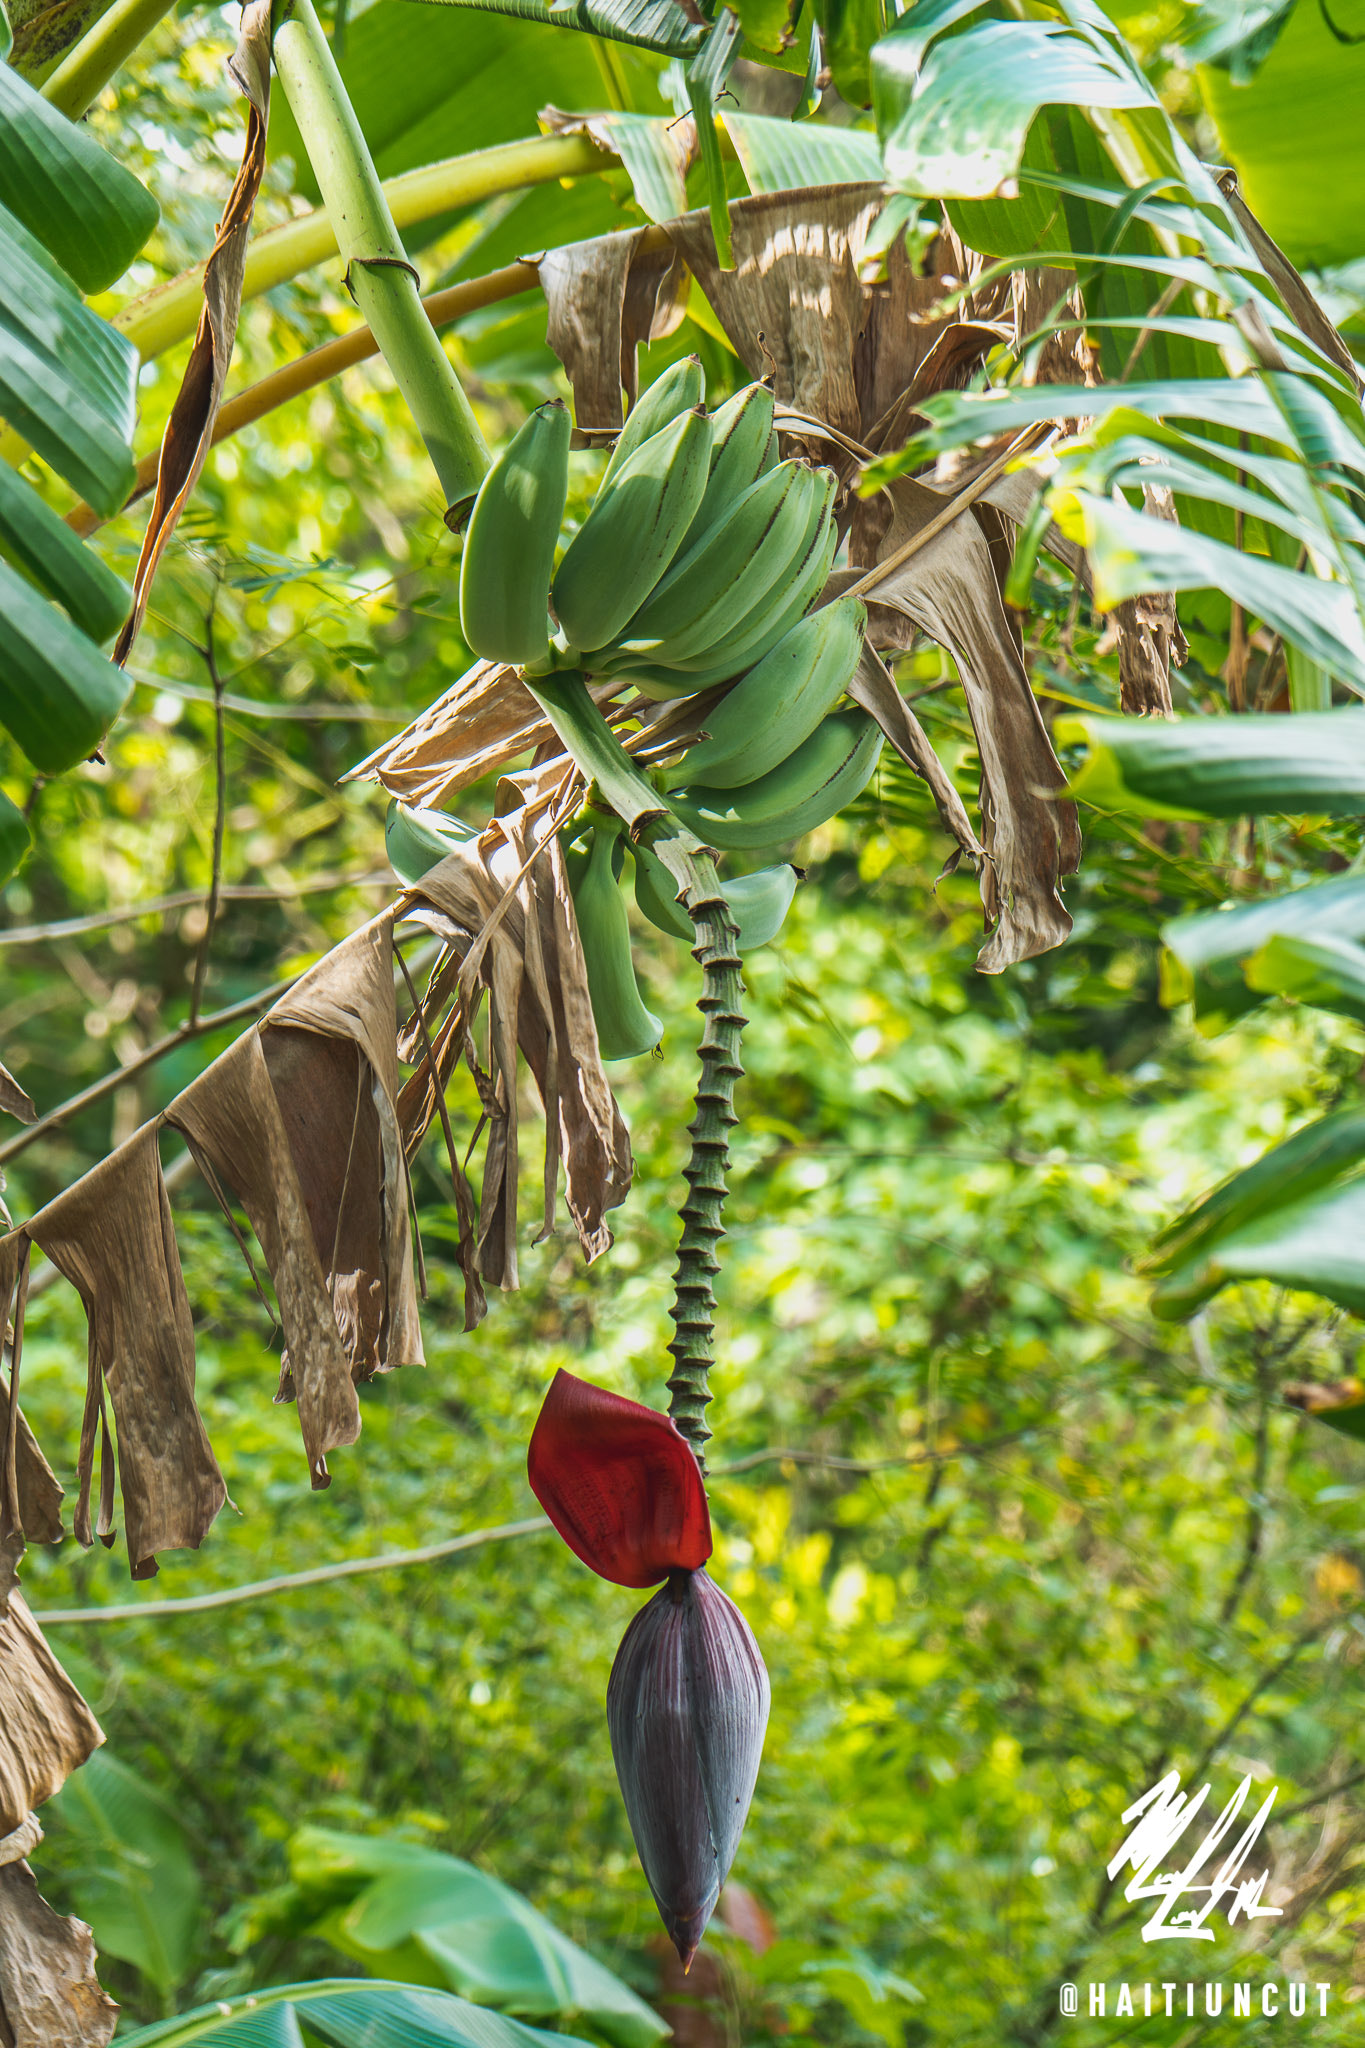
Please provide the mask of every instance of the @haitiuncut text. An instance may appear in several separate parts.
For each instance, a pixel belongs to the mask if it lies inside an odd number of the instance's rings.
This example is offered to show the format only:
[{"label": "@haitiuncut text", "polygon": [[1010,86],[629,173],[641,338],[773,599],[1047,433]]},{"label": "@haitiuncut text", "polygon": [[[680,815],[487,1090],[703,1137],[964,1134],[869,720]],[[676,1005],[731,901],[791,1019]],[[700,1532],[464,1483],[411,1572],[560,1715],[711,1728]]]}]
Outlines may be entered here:
[{"label": "@haitiuncut text", "polygon": [[1295,2018],[1327,2016],[1331,1985],[1323,1983],[1268,1981],[1259,1984],[1235,1982],[1111,1984],[1103,1982],[1061,1984],[1058,2003],[1063,2017],[1085,2015],[1092,2018],[1167,2017]]}]

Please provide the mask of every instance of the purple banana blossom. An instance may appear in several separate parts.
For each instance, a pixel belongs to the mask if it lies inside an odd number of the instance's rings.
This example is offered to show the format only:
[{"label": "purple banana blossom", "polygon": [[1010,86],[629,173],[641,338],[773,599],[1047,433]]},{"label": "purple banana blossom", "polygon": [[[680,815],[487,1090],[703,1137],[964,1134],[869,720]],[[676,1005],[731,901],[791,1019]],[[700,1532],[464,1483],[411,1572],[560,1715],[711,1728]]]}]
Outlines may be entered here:
[{"label": "purple banana blossom", "polygon": [[640,1861],[668,1932],[688,1970],[738,1847],[756,1781],[770,1704],[769,1680],[755,1638],[740,1611],[703,1570],[673,1570],[662,1589],[638,1612],[621,1643],[608,1684],[607,1714],[615,1766]]}]

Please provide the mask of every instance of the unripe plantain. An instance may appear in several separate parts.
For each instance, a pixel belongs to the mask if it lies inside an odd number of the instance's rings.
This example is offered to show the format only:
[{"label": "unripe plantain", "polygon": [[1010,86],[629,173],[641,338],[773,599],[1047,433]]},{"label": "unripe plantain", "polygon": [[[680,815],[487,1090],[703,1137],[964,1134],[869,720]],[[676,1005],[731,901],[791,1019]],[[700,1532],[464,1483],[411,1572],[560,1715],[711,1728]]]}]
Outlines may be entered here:
[{"label": "unripe plantain", "polygon": [[669,805],[684,824],[709,846],[740,851],[773,846],[799,837],[834,817],[865,788],[876,767],[883,736],[877,724],[862,711],[848,711],[827,716],[801,746],[763,777],[743,787],[719,789],[695,784],[670,792]]},{"label": "unripe plantain", "polygon": [[[741,953],[770,942],[781,928],[793,899],[798,878],[795,868],[785,863],[741,876],[726,878],[722,885],[728,907],[738,930],[736,946]],[[635,897],[642,914],[662,931],[694,942],[696,930],[676,894],[676,882],[660,859],[645,844],[633,849],[635,860]]]},{"label": "unripe plantain", "polygon": [[679,416],[635,450],[598,492],[592,508],[562,558],[553,586],[553,602],[569,647],[589,650],[607,645],[635,613],[671,563],[700,502],[706,479],[711,429],[706,413],[695,409]]},{"label": "unripe plantain", "polygon": [[601,1056],[605,1061],[626,1058],[652,1050],[662,1036],[663,1024],[643,1005],[635,975],[626,905],[616,880],[616,857],[619,822],[605,819],[595,826],[585,861],[570,863],[570,881]]},{"label": "unripe plantain", "polygon": [[386,852],[395,874],[405,883],[414,884],[452,852],[478,839],[481,830],[443,812],[410,806],[391,799],[384,824]]},{"label": "unripe plantain", "polygon": [[713,439],[707,486],[686,544],[690,545],[723,516],[730,505],[778,462],[777,447],[773,429],[774,397],[764,384],[752,384],[734,395],[712,414]]},{"label": "unripe plantain", "polygon": [[790,576],[793,557],[801,557],[817,492],[810,471],[795,462],[782,464],[745,489],[722,516],[679,555],[616,641],[623,654],[667,666],[701,658],[718,640],[729,639],[760,607],[771,608]]},{"label": "unripe plantain", "polygon": [[674,774],[680,782],[704,784],[713,788],[733,788],[755,782],[794,752],[814,731],[851,683],[860,658],[867,611],[860,598],[844,597],[804,617],[706,715],[706,735],[686,753]]},{"label": "unripe plantain", "polygon": [[465,537],[460,584],[461,627],[472,651],[487,660],[519,664],[542,660],[549,644],[548,604],[555,549],[567,493],[571,425],[567,408],[557,399],[534,410],[485,477],[477,495]]},{"label": "unripe plantain", "polygon": [[704,404],[705,380],[700,358],[694,355],[673,364],[641,394],[629,414],[613,448],[599,485],[599,491],[635,451],[677,417]]}]

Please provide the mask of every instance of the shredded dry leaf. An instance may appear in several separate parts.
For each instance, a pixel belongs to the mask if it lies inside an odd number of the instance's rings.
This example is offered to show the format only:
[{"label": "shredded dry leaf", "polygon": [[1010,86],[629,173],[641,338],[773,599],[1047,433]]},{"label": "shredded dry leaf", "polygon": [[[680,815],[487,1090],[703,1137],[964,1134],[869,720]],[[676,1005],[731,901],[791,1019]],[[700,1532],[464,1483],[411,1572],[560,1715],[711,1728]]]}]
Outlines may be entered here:
[{"label": "shredded dry leaf", "polygon": [[[898,633],[873,619],[873,644],[890,647],[911,645],[916,627],[949,650],[957,662],[981,760],[982,839],[987,857],[981,873],[982,894],[991,934],[976,963],[982,972],[994,973],[1061,943],[1072,926],[1059,894],[1060,879],[1079,863],[1080,839],[1076,807],[1056,795],[1065,781],[1031,690],[1013,624],[1004,606],[987,536],[971,511],[956,520],[869,594],[873,614],[900,613],[906,623]],[[896,512],[878,556],[891,555],[943,508],[942,495],[912,479],[898,479],[891,487]]]},{"label": "shredded dry leaf", "polygon": [[391,914],[385,912],[324,957],[267,1015],[260,1028],[264,1053],[312,1233],[353,1377],[358,1381],[403,1365],[424,1363],[413,1273],[406,1162],[397,1117],[398,1080],[397,1035]]},{"label": "shredded dry leaf", "polygon": [[4,1066],[0,1064],[0,1109],[26,1124],[36,1121],[37,1112],[32,1100]]},{"label": "shredded dry leaf", "polygon": [[182,1132],[215,1191],[223,1181],[237,1193],[261,1247],[275,1290],[285,1342],[279,1398],[297,1398],[300,1428],[314,1488],[328,1485],[327,1452],[357,1440],[362,1425],[351,1369],[337,1324],[320,1251],[258,1030],[251,1029],[168,1107],[166,1119]]},{"label": "shredded dry leaf", "polygon": [[854,342],[862,324],[864,295],[858,269],[867,235],[884,201],[881,185],[849,184],[750,196],[730,205],[734,270],[720,270],[708,213],[695,210],[665,225],[752,377],[772,376],[778,402],[819,418],[846,435],[857,436],[863,419],[854,372]]},{"label": "shredded dry leaf", "polygon": [[575,446],[620,433],[624,418],[622,392],[633,405],[638,386],[637,347],[667,335],[679,324],[685,309],[682,269],[672,251],[645,246],[646,229],[631,229],[553,249],[537,258],[539,280],[547,302],[547,340],[564,365],[574,392]]},{"label": "shredded dry leaf", "polygon": [[30,1814],[0,1842],[0,2048],[105,2048],[114,2031],[119,2009],[102,1990],[95,1973],[95,1951],[90,1929],[78,1919],[59,1916],[41,1897],[26,1858],[43,1836],[35,1816]]},{"label": "shredded dry leaf", "polygon": [[79,1491],[74,1533],[84,1545],[91,1541],[90,1502],[97,1426],[103,1443],[101,1509],[97,1534],[111,1534],[113,1463],[104,1416],[103,1389],[108,1387],[117,1429],[117,1464],[132,1577],[155,1576],[157,1551],[198,1546],[227,1496],[194,1396],[194,1333],[157,1146],[158,1125],[151,1122],[26,1224],[23,1234],[39,1245],[80,1294],[90,1326],[87,1395],[78,1462]]},{"label": "shredded dry leaf", "polygon": [[7,1612],[0,1612],[0,1833],[10,1835],[31,1811],[53,1795],[70,1775],[105,1739],[87,1705],[57,1661],[17,1588],[9,1592]]},{"label": "shredded dry leaf", "polygon": [[116,644],[114,659],[121,665],[127,662],[144,616],[157,564],[173,533],[207,456],[235,341],[250,225],[265,165],[270,73],[270,0],[246,0],[239,41],[227,67],[230,77],[249,102],[243,157],[203,273],[204,304],[186,370],[162,440],[154,500],[134,578],[132,609]]}]

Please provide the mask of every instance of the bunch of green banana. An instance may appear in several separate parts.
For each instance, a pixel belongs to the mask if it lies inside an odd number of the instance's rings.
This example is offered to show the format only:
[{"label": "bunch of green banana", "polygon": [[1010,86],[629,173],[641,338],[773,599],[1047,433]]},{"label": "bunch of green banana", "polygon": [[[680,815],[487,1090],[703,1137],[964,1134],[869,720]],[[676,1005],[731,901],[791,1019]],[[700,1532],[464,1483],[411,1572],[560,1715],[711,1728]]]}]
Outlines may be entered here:
[{"label": "bunch of green banana", "polygon": [[594,823],[584,852],[570,851],[567,865],[601,1055],[606,1061],[627,1058],[652,1050],[662,1038],[663,1024],[643,1004],[635,974],[626,906],[617,879],[623,853],[619,820],[603,816]]},{"label": "bunch of green banana", "polygon": [[828,714],[796,748],[768,770],[743,784],[690,782],[669,792],[671,810],[707,845],[724,850],[745,851],[779,845],[799,837],[835,816],[865,788],[875,770],[883,739],[879,725],[859,709]]},{"label": "bunch of green banana", "polygon": [[[799,874],[791,865],[785,863],[745,875],[726,878],[723,884],[726,900],[738,931],[737,945],[741,953],[770,942],[780,931],[794,896]],[[636,902],[642,914],[661,931],[695,942],[695,928],[677,896],[676,882],[657,855],[644,845],[632,848],[635,864],[634,886]]]}]

